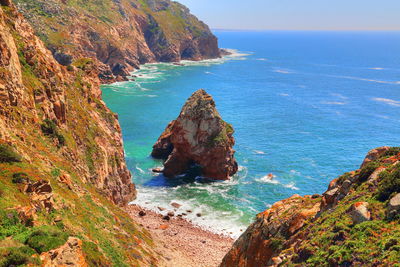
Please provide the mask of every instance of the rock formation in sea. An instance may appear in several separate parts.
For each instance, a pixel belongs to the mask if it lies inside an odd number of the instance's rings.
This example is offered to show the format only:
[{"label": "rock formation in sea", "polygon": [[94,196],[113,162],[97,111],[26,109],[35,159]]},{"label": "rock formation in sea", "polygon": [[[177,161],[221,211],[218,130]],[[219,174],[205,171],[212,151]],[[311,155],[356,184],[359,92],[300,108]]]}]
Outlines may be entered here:
[{"label": "rock formation in sea", "polygon": [[152,157],[165,160],[164,165],[163,174],[168,177],[173,177],[187,172],[191,167],[196,166],[200,169],[202,175],[209,178],[221,180],[227,180],[238,171],[238,166],[234,156],[235,151],[233,150],[234,140],[233,135],[234,131],[233,127],[222,119],[216,108],[214,100],[206,91],[201,89],[197,91],[187,100],[182,109],[180,114],[176,120],[170,122],[153,147]]},{"label": "rock formation in sea", "polygon": [[191,14],[189,9],[178,2],[167,0],[112,0],[90,1],[30,0],[15,0],[18,8],[33,26],[38,35],[52,52],[54,56],[60,64],[79,66],[90,59],[93,63],[103,83],[107,83],[123,79],[133,70],[139,68],[140,64],[157,61],[168,62],[176,62],[182,59],[196,60],[220,57],[217,38],[213,35],[208,26]]},{"label": "rock formation in sea", "polygon": [[271,266],[392,266],[400,262],[399,244],[400,236],[400,148],[381,147],[370,151],[360,169],[344,174],[330,183],[327,191],[322,195],[302,196],[296,195],[276,203],[269,209],[257,215],[255,222],[243,233],[223,260],[221,267],[239,266],[246,267]]}]

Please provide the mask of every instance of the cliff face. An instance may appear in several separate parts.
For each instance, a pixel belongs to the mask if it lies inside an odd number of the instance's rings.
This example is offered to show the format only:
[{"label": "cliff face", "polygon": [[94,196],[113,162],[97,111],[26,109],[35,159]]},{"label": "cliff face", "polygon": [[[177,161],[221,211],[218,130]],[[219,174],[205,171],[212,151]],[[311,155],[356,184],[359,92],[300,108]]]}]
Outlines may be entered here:
[{"label": "cliff face", "polygon": [[110,82],[126,77],[133,69],[138,68],[140,64],[157,61],[169,62],[184,59],[198,60],[208,58],[216,58],[220,56],[217,39],[211,32],[207,26],[190,13],[189,9],[179,3],[167,0],[113,0],[91,1],[71,0],[67,1],[53,0],[16,0],[19,9],[31,23],[39,36],[62,65],[79,64],[80,58],[92,58],[103,82]]},{"label": "cliff face", "polygon": [[347,173],[331,182],[328,189],[322,196],[316,195],[303,197],[295,195],[288,199],[276,203],[269,209],[257,215],[256,220],[236,242],[230,251],[224,258],[221,266],[333,266],[392,266],[400,262],[399,244],[400,232],[400,148],[382,147],[371,151],[367,156],[363,164],[359,170]]},{"label": "cliff face", "polygon": [[181,112],[177,119],[171,122],[153,147],[152,156],[158,158],[165,160],[163,172],[166,177],[173,177],[185,173],[196,164],[200,169],[203,176],[215,179],[226,180],[237,172],[238,166],[234,156],[234,151],[232,148],[235,142],[233,136],[234,130],[232,126],[223,120],[216,109],[214,101],[211,96],[203,90],[198,90],[189,98],[183,107]]},{"label": "cliff face", "polygon": [[[30,26],[9,1],[1,0],[0,5],[0,266],[8,266],[28,263],[37,264],[39,260],[30,256],[36,253],[46,262],[49,254],[56,253],[50,251],[64,244],[60,249],[76,257],[84,258],[88,265],[107,266],[112,264],[116,266],[150,264],[156,260],[153,254],[148,234],[139,230],[124,212],[115,205],[124,205],[135,198],[135,189],[125,163],[120,127],[115,115],[105,106],[100,96],[99,81],[92,61],[81,61],[79,66],[66,68],[55,61],[52,54],[36,36]],[[63,258],[51,257],[51,261],[62,262]]]},{"label": "cliff face", "polygon": [[0,138],[8,144],[25,145],[20,151],[32,160],[41,159],[33,156],[39,144],[29,138],[36,138],[40,131],[44,141],[55,144],[57,151],[52,152],[59,157],[75,163],[75,168],[79,170],[81,179],[94,185],[105,193],[114,203],[123,205],[134,198],[135,193],[130,174],[125,164],[120,127],[116,118],[101,100],[98,79],[91,74],[91,68],[88,63],[85,67],[85,71],[78,68],[73,68],[68,71],[54,60],[51,54],[34,34],[31,28],[25,21],[21,15],[11,8],[5,8],[3,12],[9,17],[3,16],[0,45],[1,49],[0,98],[1,133]]}]

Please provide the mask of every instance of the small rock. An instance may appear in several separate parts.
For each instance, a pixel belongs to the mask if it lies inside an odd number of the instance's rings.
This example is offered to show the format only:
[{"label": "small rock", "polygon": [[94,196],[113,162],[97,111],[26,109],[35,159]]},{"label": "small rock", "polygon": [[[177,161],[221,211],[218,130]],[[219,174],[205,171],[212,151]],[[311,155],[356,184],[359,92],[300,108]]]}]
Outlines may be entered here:
[{"label": "small rock", "polygon": [[170,210],[167,214],[168,216],[173,217],[175,216],[175,213],[171,211]]},{"label": "small rock", "polygon": [[281,258],[279,257],[274,257],[270,260],[275,264],[273,265],[278,266],[283,262]]},{"label": "small rock", "polygon": [[157,208],[161,211],[164,211],[165,209],[166,208],[159,207]]},{"label": "small rock", "polygon": [[186,213],[182,213],[182,216],[186,216],[188,214]]},{"label": "small rock", "polygon": [[153,167],[152,172],[157,173],[162,173],[163,171],[163,169],[161,168],[154,168]]},{"label": "small rock", "polygon": [[321,195],[317,194],[315,194],[310,197],[313,199],[315,199],[321,197]]},{"label": "small rock", "polygon": [[358,224],[365,221],[369,221],[371,219],[371,215],[367,207],[368,207],[368,203],[366,202],[358,202],[354,204],[353,204],[351,208],[350,214],[352,218],[354,224]]},{"label": "small rock", "polygon": [[201,217],[203,215],[201,213],[197,213],[196,215],[197,217]]},{"label": "small rock", "polygon": [[174,202],[173,201],[170,205],[175,208],[178,209],[182,206],[181,204]]},{"label": "small rock", "polygon": [[192,213],[192,210],[186,210],[186,212],[191,213]]},{"label": "small rock", "polygon": [[146,216],[146,212],[145,212],[141,210],[140,212],[139,210],[139,216],[141,217]]},{"label": "small rock", "polygon": [[165,224],[161,225],[160,225],[159,229],[164,230],[165,230],[169,228],[169,226]]},{"label": "small rock", "polygon": [[60,222],[62,221],[62,217],[59,215],[55,217],[54,222],[57,222],[55,223]]},{"label": "small rock", "polygon": [[207,242],[204,240],[200,241],[204,244]]},{"label": "small rock", "polygon": [[165,216],[163,216],[163,220],[169,221],[170,219],[171,218],[167,215]]}]

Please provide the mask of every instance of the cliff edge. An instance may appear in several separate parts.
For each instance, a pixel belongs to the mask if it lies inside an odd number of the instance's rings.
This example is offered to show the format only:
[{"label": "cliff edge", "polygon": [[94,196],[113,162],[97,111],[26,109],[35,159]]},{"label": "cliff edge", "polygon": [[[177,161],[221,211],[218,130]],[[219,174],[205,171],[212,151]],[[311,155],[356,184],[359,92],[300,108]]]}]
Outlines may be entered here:
[{"label": "cliff edge", "polygon": [[240,266],[246,267],[271,266],[394,266],[400,263],[400,163],[400,148],[380,147],[369,152],[360,169],[347,173],[332,181],[327,191],[323,195],[303,196],[295,195],[285,200],[277,202],[269,209],[257,215],[256,220],[236,242],[228,254],[224,258],[221,267]]}]

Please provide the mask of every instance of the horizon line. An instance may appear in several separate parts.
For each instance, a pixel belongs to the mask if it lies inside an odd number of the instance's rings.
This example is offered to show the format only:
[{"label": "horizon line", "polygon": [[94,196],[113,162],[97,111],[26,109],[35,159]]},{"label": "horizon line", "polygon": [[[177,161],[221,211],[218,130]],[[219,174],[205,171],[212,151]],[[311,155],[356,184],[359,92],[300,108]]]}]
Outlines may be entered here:
[{"label": "horizon line", "polygon": [[312,32],[400,32],[400,29],[244,29],[224,28],[211,28],[212,31],[246,31],[250,32],[251,31],[256,32],[277,31],[288,31],[307,32],[305,31]]}]

